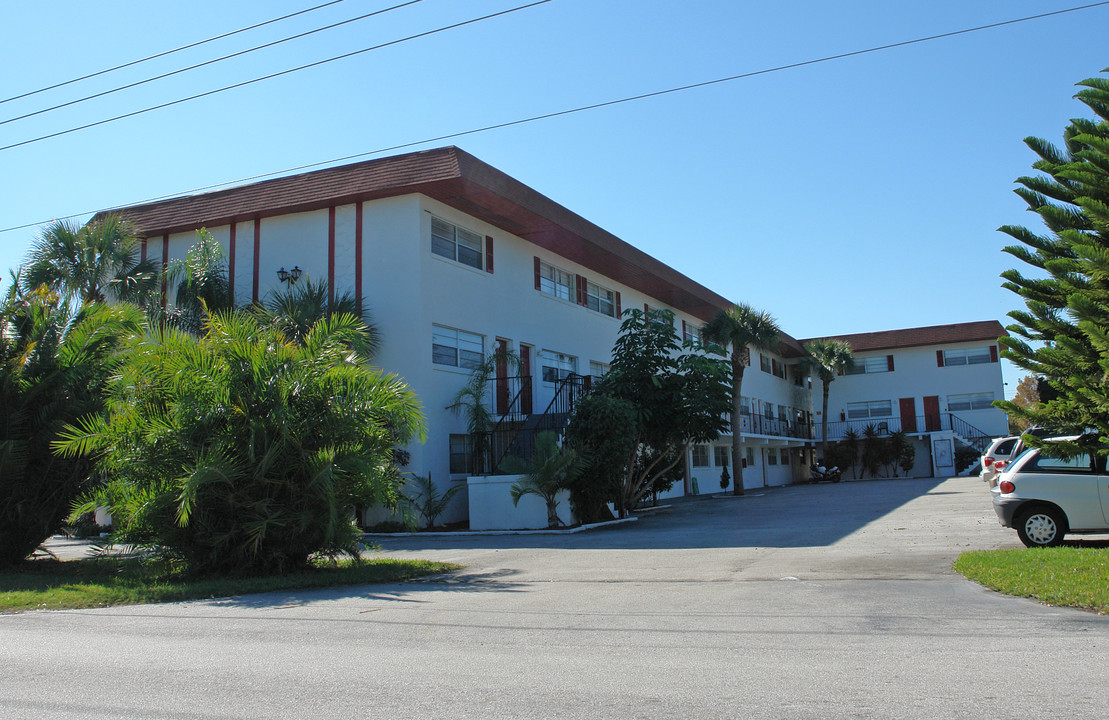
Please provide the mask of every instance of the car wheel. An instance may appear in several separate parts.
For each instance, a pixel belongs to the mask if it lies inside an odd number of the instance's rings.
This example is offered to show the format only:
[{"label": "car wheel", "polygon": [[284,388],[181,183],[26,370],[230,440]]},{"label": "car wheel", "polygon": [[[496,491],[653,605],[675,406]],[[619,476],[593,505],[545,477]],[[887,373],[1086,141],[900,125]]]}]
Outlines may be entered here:
[{"label": "car wheel", "polygon": [[1048,507],[1038,507],[1022,513],[1015,525],[1020,539],[1026,547],[1045,547],[1056,546],[1060,544],[1066,531],[1066,519],[1062,512],[1054,508]]}]

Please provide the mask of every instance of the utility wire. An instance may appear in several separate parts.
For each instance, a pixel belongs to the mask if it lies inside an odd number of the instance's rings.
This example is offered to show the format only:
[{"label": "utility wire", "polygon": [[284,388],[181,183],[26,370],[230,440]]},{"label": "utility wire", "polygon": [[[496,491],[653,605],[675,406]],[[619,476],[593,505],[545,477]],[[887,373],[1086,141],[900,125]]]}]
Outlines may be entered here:
[{"label": "utility wire", "polygon": [[422,2],[425,0],[409,0],[400,4],[290,36],[185,67],[63,103],[50,107],[0,121],[1,125],[35,116],[142,85],[250,53],[341,26]]},{"label": "utility wire", "polygon": [[27,97],[122,69],[198,46],[277,22],[311,12],[346,1],[344,0],[332,0],[322,4],[289,14],[218,35],[155,54],[82,76],[0,100],[0,104]]},{"label": "utility wire", "polygon": [[366,48],[332,57],[304,65],[175,100],[109,118],[0,147],[0,151],[3,151],[101,125],[227,91],[233,89],[307,69],[423,37],[435,34],[548,3],[553,0],[539,0],[531,3],[438,28]]},{"label": "utility wire", "polygon": [[[119,209],[197,193],[204,191],[371,156],[424,144],[461,137],[537,121],[679,92],[737,80],[926,42],[1039,19],[1052,16],[1109,5],[1109,0],[1101,2],[939,34],[779,66],[623,98],[481,127],[376,149],[369,151],[203,186],[176,193],[152,197],[138,202],[115,206],[107,210]],[[1,233],[43,225],[52,219],[0,229]],[[68,215],[65,219],[87,216],[104,208]]]}]

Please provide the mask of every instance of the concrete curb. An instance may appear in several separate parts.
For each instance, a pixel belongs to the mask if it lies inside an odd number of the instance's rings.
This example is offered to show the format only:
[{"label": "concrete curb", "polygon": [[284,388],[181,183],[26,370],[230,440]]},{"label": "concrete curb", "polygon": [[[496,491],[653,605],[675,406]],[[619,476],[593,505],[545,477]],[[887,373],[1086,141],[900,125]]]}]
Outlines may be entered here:
[{"label": "concrete curb", "polygon": [[605,527],[638,521],[638,517],[632,517],[578,526],[573,528],[561,529],[507,530],[473,530],[442,532],[414,532],[392,533],[363,533],[362,538],[385,537],[450,537],[473,536],[516,535],[567,535]]}]

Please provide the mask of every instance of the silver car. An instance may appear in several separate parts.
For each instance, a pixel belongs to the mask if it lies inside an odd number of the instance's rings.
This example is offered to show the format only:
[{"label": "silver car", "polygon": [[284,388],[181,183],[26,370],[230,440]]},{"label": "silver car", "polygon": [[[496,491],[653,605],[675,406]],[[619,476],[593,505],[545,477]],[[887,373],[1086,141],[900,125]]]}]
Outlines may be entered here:
[{"label": "silver car", "polygon": [[1021,541],[1028,547],[1041,547],[1059,545],[1066,534],[1109,533],[1109,476],[1106,472],[1106,459],[1091,452],[1084,452],[1070,458],[1052,457],[1037,449],[1029,449],[1011,462],[998,477],[997,487],[992,490],[994,508],[1002,526],[1015,529]]}]

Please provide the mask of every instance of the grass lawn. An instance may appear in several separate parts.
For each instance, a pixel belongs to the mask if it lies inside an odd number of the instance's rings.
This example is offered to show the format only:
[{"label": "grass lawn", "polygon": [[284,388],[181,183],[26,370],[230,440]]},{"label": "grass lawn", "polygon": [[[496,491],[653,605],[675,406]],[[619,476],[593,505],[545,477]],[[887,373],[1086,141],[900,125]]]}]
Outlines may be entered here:
[{"label": "grass lawn", "polygon": [[965,552],[957,559],[953,566],[956,571],[975,581],[992,589],[1011,595],[1033,598],[1043,603],[1054,606],[1067,606],[1094,611],[1100,614],[1109,614],[1109,548],[1062,547]]},{"label": "grass lawn", "polygon": [[85,608],[226,597],[268,591],[404,581],[416,577],[459,569],[459,565],[418,560],[406,561],[386,559],[365,560],[358,564],[348,561],[335,564],[324,562],[309,570],[282,575],[251,577],[188,577],[133,558],[107,558],[64,561],[49,559],[27,560],[17,571],[0,572],[0,613],[42,609]]}]

